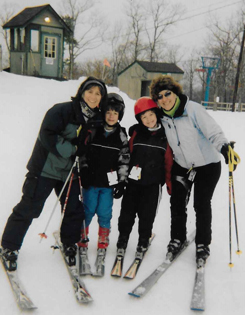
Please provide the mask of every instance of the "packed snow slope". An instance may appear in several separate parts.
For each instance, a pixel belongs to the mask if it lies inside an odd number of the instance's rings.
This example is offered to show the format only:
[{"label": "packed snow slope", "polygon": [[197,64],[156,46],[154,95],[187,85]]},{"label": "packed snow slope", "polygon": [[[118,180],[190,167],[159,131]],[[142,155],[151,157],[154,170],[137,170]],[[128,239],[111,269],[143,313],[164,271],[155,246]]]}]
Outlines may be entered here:
[{"label": "packed snow slope", "polygon": [[[96,315],[100,314],[113,315],[150,315],[183,315],[194,314],[190,309],[190,303],[195,273],[195,245],[191,245],[156,284],[146,296],[141,299],[135,299],[127,294],[157,267],[164,259],[170,231],[170,216],[169,197],[164,186],[162,198],[154,226],[156,237],[143,262],[135,280],[115,279],[110,276],[116,250],[117,226],[121,200],[115,200],[114,204],[110,243],[107,253],[106,261],[105,276],[99,279],[88,276],[83,279],[94,300],[90,305],[81,305],[76,302],[69,277],[60,253],[51,249],[54,242],[52,234],[60,225],[60,210],[58,206],[47,230],[48,238],[40,243],[39,233],[43,232],[56,200],[54,192],[48,199],[41,216],[33,222],[26,236],[18,261],[19,275],[33,301],[38,307],[34,314],[48,315],[77,314]],[[0,72],[0,170],[1,174],[0,185],[0,235],[3,230],[7,219],[15,205],[21,199],[21,189],[26,171],[26,164],[31,153],[45,112],[56,103],[68,101],[74,95],[84,78],[74,81],[61,82]],[[241,162],[234,174],[238,226],[240,249],[244,251],[239,257],[236,253],[236,238],[233,217],[232,221],[232,259],[235,267],[229,269],[229,209],[228,186],[228,168],[222,159],[222,174],[213,198],[213,239],[211,247],[211,254],[206,267],[206,315],[243,315],[245,311],[245,205],[244,189],[245,167],[245,113],[217,112],[209,111],[223,129],[228,139],[236,141],[235,149],[241,157]],[[3,268],[0,266],[0,306],[1,314],[20,314]],[[136,122],[133,112],[134,101],[116,87],[108,87],[108,91],[118,93],[125,99],[126,111],[121,124],[127,128]],[[90,231],[89,257],[92,267],[95,260],[98,228],[96,216],[93,218]],[[138,237],[136,221],[130,240],[124,263],[124,272],[134,257]],[[188,206],[188,228],[189,234],[195,227],[195,217],[192,196]]]}]

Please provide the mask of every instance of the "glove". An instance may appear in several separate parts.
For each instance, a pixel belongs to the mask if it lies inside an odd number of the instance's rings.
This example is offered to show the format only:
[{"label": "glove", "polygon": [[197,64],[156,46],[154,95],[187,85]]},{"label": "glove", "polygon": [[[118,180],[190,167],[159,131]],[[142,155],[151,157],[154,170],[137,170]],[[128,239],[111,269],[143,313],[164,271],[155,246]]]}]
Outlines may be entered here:
[{"label": "glove", "polygon": [[81,175],[81,184],[84,189],[88,189],[90,185],[90,182],[89,171],[88,167],[82,167],[80,171]]},{"label": "glove", "polygon": [[126,188],[126,183],[124,182],[119,182],[114,189],[113,196],[116,200],[117,199],[121,198],[124,193],[124,192]]},{"label": "glove", "polygon": [[223,145],[221,149],[221,154],[224,156],[225,162],[227,165],[229,161],[228,155],[229,151],[228,144],[227,143],[223,144]]}]

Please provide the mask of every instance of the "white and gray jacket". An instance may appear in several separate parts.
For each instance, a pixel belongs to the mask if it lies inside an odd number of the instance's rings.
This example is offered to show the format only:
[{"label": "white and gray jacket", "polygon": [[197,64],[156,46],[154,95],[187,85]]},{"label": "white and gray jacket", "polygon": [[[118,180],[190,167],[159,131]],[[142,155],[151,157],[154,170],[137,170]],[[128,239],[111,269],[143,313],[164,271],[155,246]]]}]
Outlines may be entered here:
[{"label": "white and gray jacket", "polygon": [[163,116],[161,120],[164,127],[169,144],[173,151],[175,162],[179,164],[181,167],[189,169],[192,167],[200,167],[212,163],[216,163],[220,161],[220,151],[223,144],[228,142],[220,126],[216,122],[201,105],[188,99],[184,94],[180,96],[181,103],[173,118],[168,116]]}]

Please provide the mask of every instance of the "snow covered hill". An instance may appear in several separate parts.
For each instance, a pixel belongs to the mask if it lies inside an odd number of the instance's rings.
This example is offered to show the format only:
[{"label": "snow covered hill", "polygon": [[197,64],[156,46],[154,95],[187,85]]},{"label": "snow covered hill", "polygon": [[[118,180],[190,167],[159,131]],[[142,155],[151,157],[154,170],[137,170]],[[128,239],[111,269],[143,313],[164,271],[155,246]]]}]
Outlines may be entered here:
[{"label": "snow covered hill", "polygon": [[[58,228],[60,223],[60,212],[58,206],[47,232],[48,238],[40,243],[39,233],[43,232],[56,200],[54,193],[50,196],[39,219],[34,220],[28,232],[19,256],[19,275],[33,301],[38,307],[34,314],[49,315],[77,314],[96,315],[101,314],[116,315],[186,315],[196,313],[190,310],[190,303],[195,273],[195,247],[193,243],[142,300],[130,297],[127,293],[135,287],[159,265],[165,257],[167,244],[169,240],[170,221],[169,198],[163,186],[163,195],[154,226],[156,237],[147,255],[135,280],[113,279],[110,274],[116,252],[117,230],[117,221],[120,210],[120,200],[115,200],[114,205],[110,243],[106,259],[105,277],[101,279],[88,276],[83,279],[95,301],[88,305],[79,305],[74,297],[70,280],[60,253],[50,248],[55,243],[51,233]],[[1,174],[0,185],[1,198],[0,203],[0,235],[12,208],[20,199],[22,186],[26,172],[26,165],[32,150],[44,114],[54,103],[67,101],[76,94],[78,87],[84,78],[74,81],[61,82],[30,77],[26,77],[0,72],[0,170]],[[233,268],[229,269],[229,232],[228,169],[222,159],[222,175],[215,192],[213,200],[213,241],[211,247],[211,255],[206,266],[206,315],[243,315],[245,310],[245,231],[244,225],[245,213],[244,181],[245,175],[244,159],[245,155],[245,113],[216,112],[208,111],[223,128],[228,139],[236,141],[235,149],[243,160],[234,174],[240,248],[244,253],[237,257],[236,252],[236,241],[233,219],[232,224]],[[13,295],[2,267],[0,267],[0,306],[1,314],[20,314],[21,312],[16,305]],[[121,125],[128,127],[136,122],[133,113],[134,101],[116,87],[108,87],[108,91],[118,93],[124,98],[126,105],[126,112]],[[96,216],[92,223],[90,231],[89,258],[92,266],[95,262],[98,226]],[[136,223],[131,236],[124,263],[125,272],[134,256],[138,236]],[[190,233],[195,228],[195,218],[193,208],[193,201],[191,197],[188,209],[188,229]]]}]

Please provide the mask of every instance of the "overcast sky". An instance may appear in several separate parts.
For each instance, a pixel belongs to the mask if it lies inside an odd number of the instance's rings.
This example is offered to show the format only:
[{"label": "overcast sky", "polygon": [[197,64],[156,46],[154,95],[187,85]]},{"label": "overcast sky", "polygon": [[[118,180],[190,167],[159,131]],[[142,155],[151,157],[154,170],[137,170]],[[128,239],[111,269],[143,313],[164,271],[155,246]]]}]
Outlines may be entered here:
[{"label": "overcast sky", "polygon": [[[241,6],[243,0],[204,0],[171,0],[171,3],[180,3],[186,6],[187,10],[186,12],[176,26],[169,31],[165,36],[165,40],[171,45],[180,45],[184,55],[188,56],[188,53],[195,47],[200,48],[203,44],[203,40],[206,36],[208,32],[207,24],[208,25],[212,24],[212,19],[213,17],[221,23],[225,23],[228,18],[233,15],[235,19],[236,13]],[[113,24],[115,21],[126,19],[122,14],[126,0],[95,0],[98,11],[103,14],[104,13],[109,22]],[[61,14],[61,4],[62,0],[51,0],[47,1],[39,0],[0,0],[0,11],[1,9],[1,5],[5,2],[16,3],[16,14],[26,7],[31,6],[41,5],[49,3],[57,13]],[[99,51],[100,51],[101,58],[110,57],[110,49],[107,47],[101,47]],[[98,52],[89,52],[83,56],[85,59],[98,57]],[[0,34],[0,43],[4,48],[5,46],[3,38]]]}]

